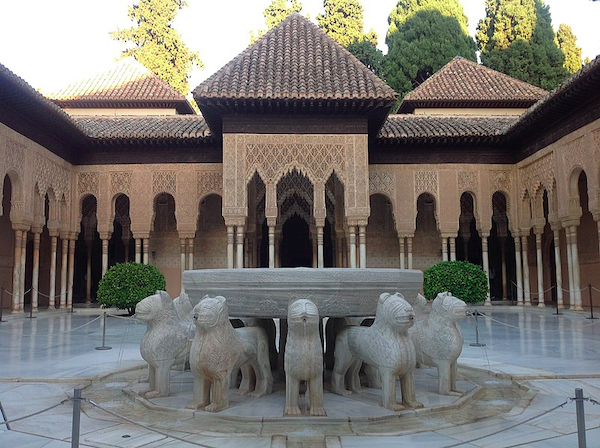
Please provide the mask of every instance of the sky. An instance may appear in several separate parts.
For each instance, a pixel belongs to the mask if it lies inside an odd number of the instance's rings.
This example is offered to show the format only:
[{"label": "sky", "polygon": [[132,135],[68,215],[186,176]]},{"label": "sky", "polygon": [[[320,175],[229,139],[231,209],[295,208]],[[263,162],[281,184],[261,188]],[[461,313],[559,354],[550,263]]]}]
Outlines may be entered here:
[{"label": "sky", "polygon": [[[112,40],[108,33],[118,28],[129,28],[131,24],[126,11],[136,0],[4,0],[0,2],[0,62],[35,88],[47,93],[55,91],[73,82],[85,79],[103,70],[119,57],[124,44]],[[250,31],[265,28],[262,12],[271,0],[188,0],[188,7],[180,11],[174,25],[188,46],[199,53],[205,67],[192,73],[190,84],[192,89],[245,49],[249,42]],[[589,0],[545,0],[551,9],[553,24],[556,30],[561,22],[571,26],[583,51],[583,57],[593,58],[600,53],[600,34],[596,28],[600,20],[600,3]],[[388,27],[387,19],[398,0],[363,0],[365,30],[374,29],[379,35],[379,47],[385,52],[384,38]],[[461,0],[469,20],[469,30],[473,36],[478,22],[485,14],[484,0]],[[301,0],[304,7],[302,13],[314,20],[323,10],[323,0]]]}]

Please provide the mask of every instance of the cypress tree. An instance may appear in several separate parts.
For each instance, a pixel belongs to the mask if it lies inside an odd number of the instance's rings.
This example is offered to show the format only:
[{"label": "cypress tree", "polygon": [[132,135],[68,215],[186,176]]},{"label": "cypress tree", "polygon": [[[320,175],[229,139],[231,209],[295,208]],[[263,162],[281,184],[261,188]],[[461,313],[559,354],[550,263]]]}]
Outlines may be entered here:
[{"label": "cypress tree", "polygon": [[571,27],[565,24],[561,24],[558,29],[557,34],[557,40],[560,48],[565,58],[564,66],[571,75],[582,68],[582,52],[581,47],[578,47],[576,43],[577,38],[573,33]]},{"label": "cypress tree", "polygon": [[263,14],[267,28],[259,31],[256,36],[252,30],[250,34],[251,38],[251,43],[255,41],[280,23],[291,14],[301,12],[303,7],[302,3],[298,0],[271,0],[271,3],[264,9]]}]

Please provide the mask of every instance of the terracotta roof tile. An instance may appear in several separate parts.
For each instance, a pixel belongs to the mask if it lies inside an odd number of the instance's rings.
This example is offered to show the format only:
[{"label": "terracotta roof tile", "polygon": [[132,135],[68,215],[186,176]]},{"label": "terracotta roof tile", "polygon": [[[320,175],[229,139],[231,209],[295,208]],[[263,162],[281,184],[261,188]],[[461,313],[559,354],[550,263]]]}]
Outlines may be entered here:
[{"label": "terracotta roof tile", "polygon": [[430,107],[438,105],[451,106],[455,103],[462,105],[480,106],[529,107],[546,95],[547,91],[461,57],[456,57],[414,90],[405,96],[398,112],[411,112],[416,107]]},{"label": "terracotta roof tile", "polygon": [[97,107],[102,104],[111,105],[118,103],[123,103],[127,105],[134,103],[167,103],[166,107],[173,107],[172,103],[187,103],[186,99],[181,93],[159,78],[148,69],[131,57],[116,62],[114,67],[93,77],[69,85],[59,91],[47,94],[47,97],[62,106],[76,107],[80,105],[92,103]]},{"label": "terracotta roof tile", "polygon": [[434,116],[406,114],[389,115],[377,138],[380,143],[407,143],[417,140],[444,140],[453,139],[458,140],[473,139],[477,140],[484,139],[499,139],[504,133],[506,129],[516,121],[517,117],[497,116],[476,117],[472,116]]},{"label": "terracotta roof tile", "polygon": [[304,17],[298,14],[292,14],[276,27],[246,49],[222,68],[202,83],[193,91],[194,97],[200,106],[201,100],[217,98],[230,99],[279,100],[329,100],[376,99],[395,100],[397,94],[344,48]]},{"label": "terracotta roof tile", "polygon": [[205,140],[213,137],[203,117],[195,115],[173,115],[171,116],[73,116],[72,118],[77,125],[84,130],[88,138],[95,140],[154,140]]}]

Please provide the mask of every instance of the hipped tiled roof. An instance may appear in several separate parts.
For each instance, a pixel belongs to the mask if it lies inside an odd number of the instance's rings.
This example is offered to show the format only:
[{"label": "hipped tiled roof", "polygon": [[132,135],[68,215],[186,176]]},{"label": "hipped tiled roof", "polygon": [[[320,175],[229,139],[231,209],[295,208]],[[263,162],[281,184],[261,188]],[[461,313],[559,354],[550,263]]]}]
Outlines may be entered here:
[{"label": "hipped tiled roof", "polygon": [[151,140],[166,141],[181,140],[194,141],[198,143],[211,139],[212,135],[203,117],[196,115],[174,115],[170,116],[74,116],[73,119],[92,141],[98,142],[137,141],[147,141]]},{"label": "hipped tiled roof", "polygon": [[405,114],[411,112],[417,107],[529,107],[546,95],[547,91],[461,57],[456,57],[414,90],[406,95],[398,111]]},{"label": "hipped tiled roof", "polygon": [[114,66],[94,77],[71,84],[56,92],[47,94],[49,98],[62,107],[148,107],[176,108],[183,113],[194,113],[184,96],[178,91],[162,80],[148,69],[131,57],[116,62]]},{"label": "hipped tiled roof", "polygon": [[389,115],[377,138],[379,144],[386,144],[413,143],[417,141],[424,143],[440,143],[450,141],[467,143],[471,142],[498,141],[502,136],[507,127],[511,125],[516,121],[516,117],[498,116],[483,117],[465,116],[434,116],[405,114]]}]

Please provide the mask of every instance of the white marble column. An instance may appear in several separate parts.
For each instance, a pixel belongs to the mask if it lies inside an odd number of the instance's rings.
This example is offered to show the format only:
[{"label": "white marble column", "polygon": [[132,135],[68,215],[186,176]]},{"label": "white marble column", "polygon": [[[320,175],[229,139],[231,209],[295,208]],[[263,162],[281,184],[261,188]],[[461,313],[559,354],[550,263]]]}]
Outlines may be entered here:
[{"label": "white marble column", "polygon": [[407,237],[407,248],[408,254],[407,252],[408,269],[413,269],[413,251],[412,253],[413,245],[413,237]]},{"label": "white marble column", "polygon": [[187,267],[190,271],[194,269],[194,238],[188,238],[187,243],[187,247],[188,263]]},{"label": "white marble column", "polygon": [[448,239],[447,237],[443,237],[441,238],[442,248],[442,261],[448,261],[448,249],[447,251],[448,243]]},{"label": "white marble column", "polygon": [[26,261],[26,255],[27,235],[28,231],[24,230],[23,233],[21,255],[21,264],[20,273],[21,277],[20,282],[20,291],[19,312],[24,312],[25,288],[25,283]]},{"label": "white marble column", "polygon": [[399,242],[400,262],[400,269],[405,269],[406,267],[405,252],[405,240],[404,236],[400,236],[399,238]]},{"label": "white marble column", "polygon": [[530,285],[529,273],[528,252],[528,236],[523,235],[521,238],[522,247],[523,267],[523,282],[524,306],[531,306]]},{"label": "white marble column", "polygon": [[32,280],[31,303],[32,309],[34,312],[38,311],[38,303],[39,275],[40,245],[41,231],[33,231],[33,257]]},{"label": "white marble column", "polygon": [[366,226],[362,225],[364,226],[359,226],[359,267],[363,269],[367,267],[366,244]]},{"label": "white marble column", "polygon": [[102,276],[103,278],[108,269],[109,259],[108,249],[109,243],[110,235],[103,234],[101,235],[102,251]]},{"label": "white marble column", "polygon": [[186,249],[187,245],[186,238],[180,238],[180,277],[181,281],[180,290],[184,292],[183,279],[183,272],[185,271],[186,267]]},{"label": "white marble column", "polygon": [[268,226],[268,235],[269,255],[269,259],[268,257],[269,264],[269,268],[275,268],[275,227],[274,223],[269,223]]},{"label": "white marble column", "polygon": [[[482,247],[483,269],[487,279],[488,290],[490,289],[489,268],[488,244],[488,235],[482,234]],[[485,305],[491,305],[491,291],[489,291],[486,298]]]},{"label": "white marble column", "polygon": [[236,242],[237,246],[236,253],[236,268],[240,269],[244,267],[244,226],[238,225],[236,228]]},{"label": "white marble column", "polygon": [[562,268],[560,250],[560,228],[553,229],[554,237],[554,252],[556,272],[557,303],[557,307],[562,309],[564,306],[563,294],[562,285]]},{"label": "white marble column", "polygon": [[537,277],[538,299],[538,307],[545,307],[543,276],[542,251],[542,235],[539,231],[535,233],[536,249]]},{"label": "white marble column", "polygon": [[141,255],[142,246],[142,242],[140,238],[135,238],[135,262],[137,263],[141,263],[142,259],[142,253]]},{"label": "white marble column", "polygon": [[[57,235],[52,232],[51,237],[50,281],[49,300],[49,309],[55,308],[56,286],[56,276],[57,254]],[[91,241],[88,245],[88,282],[90,293],[91,295]]]},{"label": "white marble column", "polygon": [[22,248],[23,230],[14,230],[15,236],[14,248],[13,271],[12,301],[11,311],[15,313],[19,312],[20,306],[20,292],[22,288],[20,284],[21,276],[21,254]]},{"label": "white marble column", "polygon": [[355,268],[357,267],[356,262],[356,227],[354,226],[349,226],[350,246],[350,268]]},{"label": "white marble column", "polygon": [[[86,239],[86,255],[87,259],[86,272],[86,303],[89,304],[91,303],[92,275],[92,247],[93,243],[90,239]],[[51,285],[52,283],[52,276],[51,277]],[[52,268],[50,273],[52,274]]]},{"label": "white marble column", "polygon": [[275,252],[275,267],[279,268],[280,266],[281,268],[281,251],[282,233],[280,228],[276,227],[275,230],[275,240],[274,238],[275,244],[274,250]]},{"label": "white marble column", "polygon": [[569,298],[570,308],[573,308],[575,305],[574,284],[573,279],[573,264],[571,243],[572,239],[572,235],[570,231],[570,227],[565,227],[566,244],[567,256],[567,265],[569,281]]},{"label": "white marble column", "polygon": [[580,281],[580,269],[578,255],[577,232],[577,226],[571,226],[572,242],[571,247],[572,252],[573,270],[573,283],[575,300],[575,304],[574,311],[583,311],[582,303],[582,299]]},{"label": "white marble column", "polygon": [[227,269],[234,269],[234,226],[227,226]]},{"label": "white marble column", "polygon": [[456,238],[452,237],[450,239],[449,237],[450,253],[450,261],[456,261]]},{"label": "white marble column", "polygon": [[321,269],[324,268],[324,245],[323,226],[319,225],[318,225],[316,229],[317,231],[317,268]]},{"label": "white marble column", "polygon": [[73,295],[74,273],[75,250],[76,240],[73,238],[69,240],[68,251],[68,281],[67,285],[68,289],[67,296],[67,307],[71,307],[73,302]]},{"label": "white marble column", "polygon": [[142,241],[142,249],[143,263],[145,264],[149,264],[149,237],[147,238],[143,238]]},{"label": "white marble column", "polygon": [[61,236],[61,278],[61,289],[59,307],[60,309],[66,308],[67,296],[67,274],[68,252],[68,246],[69,242],[66,238],[66,236]]},{"label": "white marble column", "polygon": [[514,238],[515,250],[516,277],[516,286],[517,304],[522,305],[524,304],[523,300],[524,296],[523,291],[524,291],[523,286],[522,269],[521,248],[520,238],[517,234]]}]

